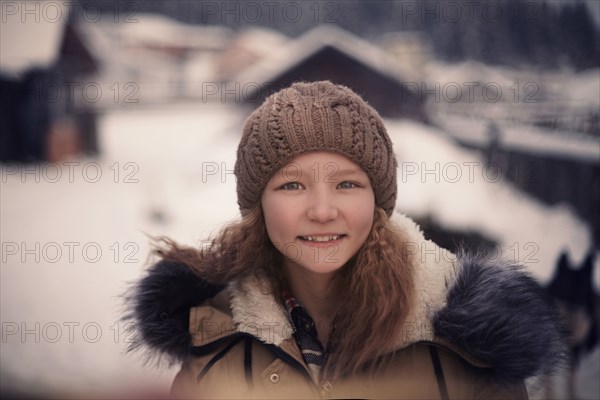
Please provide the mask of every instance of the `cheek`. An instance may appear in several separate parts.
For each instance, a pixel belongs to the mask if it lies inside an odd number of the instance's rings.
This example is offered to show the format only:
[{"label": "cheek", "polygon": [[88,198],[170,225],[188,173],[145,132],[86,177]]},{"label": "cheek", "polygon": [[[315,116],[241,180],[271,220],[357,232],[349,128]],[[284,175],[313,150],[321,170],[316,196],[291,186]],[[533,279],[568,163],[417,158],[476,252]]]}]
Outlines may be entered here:
[{"label": "cheek", "polygon": [[364,214],[360,220],[361,226],[360,228],[362,232],[363,240],[366,240],[372,228],[374,220],[374,216],[372,212],[368,214]]},{"label": "cheek", "polygon": [[271,202],[267,200],[263,205],[263,214],[268,235],[272,242],[277,242],[282,240],[291,226],[290,215],[287,208],[282,206],[282,204],[275,202]]},{"label": "cheek", "polygon": [[374,217],[375,205],[374,198],[367,198],[360,204],[356,204],[353,209],[354,213],[355,228],[362,233],[362,237],[365,241],[370,232],[374,221]]}]

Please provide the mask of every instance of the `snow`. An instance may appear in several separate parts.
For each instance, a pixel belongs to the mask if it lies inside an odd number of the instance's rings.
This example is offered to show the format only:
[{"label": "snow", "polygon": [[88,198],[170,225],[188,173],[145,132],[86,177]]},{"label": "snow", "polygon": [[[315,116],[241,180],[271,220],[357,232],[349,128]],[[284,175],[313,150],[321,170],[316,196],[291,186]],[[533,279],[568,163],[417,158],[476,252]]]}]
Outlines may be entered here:
[{"label": "snow", "polygon": [[566,76],[564,88],[566,89],[563,94],[566,100],[573,106],[582,106],[589,107],[589,109],[598,111],[600,108],[600,69],[594,68],[575,74],[570,74]]},{"label": "snow", "polygon": [[[600,144],[596,138],[574,132],[565,132],[550,130],[532,126],[510,123],[503,121],[493,121],[500,132],[499,143],[503,148],[519,150],[529,153],[548,155],[555,157],[582,160],[592,163],[597,163],[600,158]],[[490,138],[488,132],[492,121],[484,118],[474,118],[444,113],[440,113],[432,117],[432,121],[445,130],[445,135],[455,138],[464,143],[481,147],[487,146]]]},{"label": "snow", "polygon": [[[100,101],[90,105],[101,109],[111,108],[135,107],[139,104],[161,104],[171,99],[203,98],[207,86],[211,87],[217,79],[217,57],[231,42],[233,35],[232,29],[221,26],[190,25],[179,22],[171,18],[157,14],[139,12],[127,16],[128,23],[115,23],[113,16],[107,13],[95,23],[83,18],[77,21],[77,31],[100,64],[100,73],[92,78],[103,90],[104,96],[100,96]],[[115,90],[116,85],[120,91]]]},{"label": "snow", "polygon": [[2,22],[0,26],[0,72],[11,75],[18,75],[32,67],[48,67],[54,62],[57,56],[65,25],[68,19],[69,7],[69,2],[39,1],[30,3],[22,2],[4,2],[0,3]]},{"label": "snow", "polygon": [[[102,158],[74,160],[71,165],[61,164],[62,178],[56,181],[56,170],[43,165],[29,169],[29,174],[14,173],[14,165],[2,165],[1,228],[3,247],[1,275],[1,311],[3,328],[2,359],[2,386],[30,391],[30,384],[57,393],[67,390],[84,393],[98,392],[119,397],[136,389],[161,393],[167,391],[176,370],[143,368],[136,358],[123,356],[129,335],[119,320],[122,310],[120,297],[129,283],[140,277],[149,251],[147,233],[152,235],[167,234],[182,242],[192,245],[238,214],[235,201],[221,201],[235,198],[235,182],[231,173],[223,179],[207,167],[202,175],[202,166],[224,163],[229,170],[233,169],[237,128],[241,122],[221,109],[189,107],[175,110],[146,110],[133,113],[116,112],[106,116],[100,123]],[[166,224],[160,225],[151,216],[156,210],[166,215]],[[94,184],[98,170],[103,174]],[[33,249],[35,254],[27,254],[25,249]],[[96,258],[98,247],[103,254]],[[14,253],[12,245],[20,250]]]},{"label": "snow", "polygon": [[290,40],[287,36],[275,30],[257,26],[253,26],[249,27],[246,27],[240,31],[237,37],[234,41],[236,46],[255,53],[260,57],[264,57],[277,52]]},{"label": "snow", "polygon": [[[119,319],[122,311],[121,295],[129,283],[139,278],[147,264],[148,240],[147,235],[167,235],[182,243],[196,245],[238,215],[233,171],[235,153],[246,111],[233,105],[209,103],[109,112],[102,117],[99,124],[101,155],[100,159],[80,159],[61,166],[62,177],[57,178],[55,167],[43,165],[20,171],[13,165],[3,165],[0,199],[2,254],[0,306],[2,318],[2,387],[25,390],[36,387],[48,394],[68,391],[82,396],[94,393],[100,397],[127,397],[142,393],[166,393],[177,368],[154,369],[143,366],[137,358],[124,355],[128,334]],[[540,281],[548,278],[559,251],[566,246],[575,257],[581,257],[590,239],[588,229],[566,208],[545,206],[502,182],[488,182],[481,168],[482,161],[433,128],[415,122],[389,120],[388,125],[400,162],[398,210],[414,216],[430,215],[446,227],[478,230],[501,243],[503,255],[521,259]],[[463,178],[456,182],[447,167],[451,163],[473,165],[473,180],[467,179],[468,170],[462,169]],[[408,166],[433,169],[436,162],[440,163],[438,176],[409,173]],[[96,248],[103,252],[96,258]]]},{"label": "snow", "polygon": [[[540,108],[540,102],[551,100],[560,100],[560,106],[577,108],[581,106],[597,111],[600,106],[600,69],[594,68],[576,73],[568,70],[562,71],[523,69],[519,69],[503,66],[493,66],[474,61],[468,61],[452,64],[432,61],[427,65],[427,76],[435,77],[435,81],[441,84],[456,83],[460,85],[471,82],[479,82],[483,84],[496,84],[501,87],[504,94],[499,101],[511,101],[521,107],[528,104],[535,108]],[[533,87],[529,90],[524,86],[528,83],[534,84],[536,91]],[[526,94],[533,94],[529,98],[529,102],[524,102]],[[515,103],[515,96],[518,88],[519,92]]]},{"label": "snow", "polygon": [[222,48],[226,43],[231,32],[229,28],[218,26],[201,26],[182,23],[166,16],[153,13],[138,13],[136,12],[129,22],[119,25],[120,35],[127,46],[152,46],[169,48],[192,48],[218,50]]},{"label": "snow", "polygon": [[[591,234],[588,227],[576,217],[573,211],[564,206],[547,206],[507,183],[477,155],[453,144],[444,132],[410,121],[389,121],[388,128],[400,163],[398,207],[401,211],[413,216],[430,216],[443,226],[457,230],[476,231],[500,243],[497,256],[524,264],[535,277],[542,282],[547,282],[551,277],[555,263],[563,249],[568,250],[573,261],[580,264],[591,244]],[[596,287],[600,288],[600,279],[596,279]]]},{"label": "snow", "polygon": [[[542,151],[549,147],[554,151],[561,146],[556,139],[538,140],[536,133],[549,133],[554,136],[563,136],[561,143],[565,144],[580,132],[593,133],[593,121],[600,108],[600,68],[595,68],[578,72],[568,70],[556,71],[525,69],[517,69],[499,66],[490,66],[471,61],[454,64],[448,64],[433,61],[426,66],[426,76],[431,77],[419,87],[421,93],[428,93],[427,107],[430,115],[437,117],[440,127],[449,128],[444,123],[447,116],[461,116],[508,125],[521,130],[524,125],[557,124],[557,130],[548,130],[532,129],[525,133],[526,141],[536,140],[536,146],[527,146],[528,150],[535,151],[537,144],[542,145]],[[472,140],[478,140],[479,130],[475,129]],[[463,137],[472,133],[468,130],[459,133]],[[519,133],[514,133],[512,137],[523,145],[518,139]],[[599,148],[597,141],[593,147]]]},{"label": "snow", "polygon": [[304,34],[276,52],[272,53],[259,62],[255,63],[232,79],[244,85],[255,82],[271,82],[276,77],[282,74],[325,47],[333,47],[384,75],[397,80],[406,79],[405,72],[399,69],[403,65],[376,46],[346,31],[331,25],[319,25]]}]

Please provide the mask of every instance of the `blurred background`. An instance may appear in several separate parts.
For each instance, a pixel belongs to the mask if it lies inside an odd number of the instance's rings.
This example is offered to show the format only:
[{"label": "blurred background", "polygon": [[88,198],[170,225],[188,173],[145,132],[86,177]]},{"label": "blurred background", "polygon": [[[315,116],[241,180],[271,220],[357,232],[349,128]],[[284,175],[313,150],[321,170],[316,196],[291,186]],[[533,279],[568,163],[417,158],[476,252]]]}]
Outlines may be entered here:
[{"label": "blurred background", "polygon": [[122,295],[148,266],[148,235],[167,235],[183,244],[198,245],[223,224],[238,217],[233,171],[235,152],[245,117],[268,95],[294,81],[325,79],[350,86],[372,104],[384,117],[399,160],[399,194],[397,210],[418,220],[427,236],[450,250],[462,244],[523,264],[557,302],[569,332],[570,368],[539,384],[530,384],[532,398],[600,399],[600,351],[598,346],[600,315],[599,216],[600,184],[600,3],[596,1],[523,0],[457,1],[146,1],[83,0],[77,1],[0,1],[0,141],[1,325],[0,382],[3,397],[73,397],[158,398],[166,395],[177,367],[143,365],[143,357],[124,354],[132,335],[120,318],[123,312]]}]

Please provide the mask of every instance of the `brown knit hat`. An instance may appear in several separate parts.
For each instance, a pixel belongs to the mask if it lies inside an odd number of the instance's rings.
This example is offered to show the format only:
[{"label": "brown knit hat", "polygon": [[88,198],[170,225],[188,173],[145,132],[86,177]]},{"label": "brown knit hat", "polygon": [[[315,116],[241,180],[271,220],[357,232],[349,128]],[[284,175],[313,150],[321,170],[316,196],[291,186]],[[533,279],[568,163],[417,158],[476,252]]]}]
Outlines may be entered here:
[{"label": "brown knit hat", "polygon": [[256,206],[269,179],[295,156],[309,151],[332,151],[342,154],[360,166],[369,176],[374,191],[376,204],[391,216],[395,204],[397,191],[396,172],[397,165],[391,141],[378,113],[349,88],[326,81],[308,83],[297,83],[270,96],[246,120],[238,150],[234,172],[237,179],[238,204],[243,215]]}]

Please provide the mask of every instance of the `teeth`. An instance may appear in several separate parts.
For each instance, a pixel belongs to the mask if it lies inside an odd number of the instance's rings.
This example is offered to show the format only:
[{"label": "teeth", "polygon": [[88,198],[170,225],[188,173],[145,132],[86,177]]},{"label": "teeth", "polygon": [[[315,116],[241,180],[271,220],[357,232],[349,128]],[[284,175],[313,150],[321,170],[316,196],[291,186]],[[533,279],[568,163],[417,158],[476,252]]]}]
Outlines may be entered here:
[{"label": "teeth", "polygon": [[337,240],[340,236],[341,235],[334,235],[332,236],[302,236],[303,239],[309,241],[320,242],[324,242]]}]

